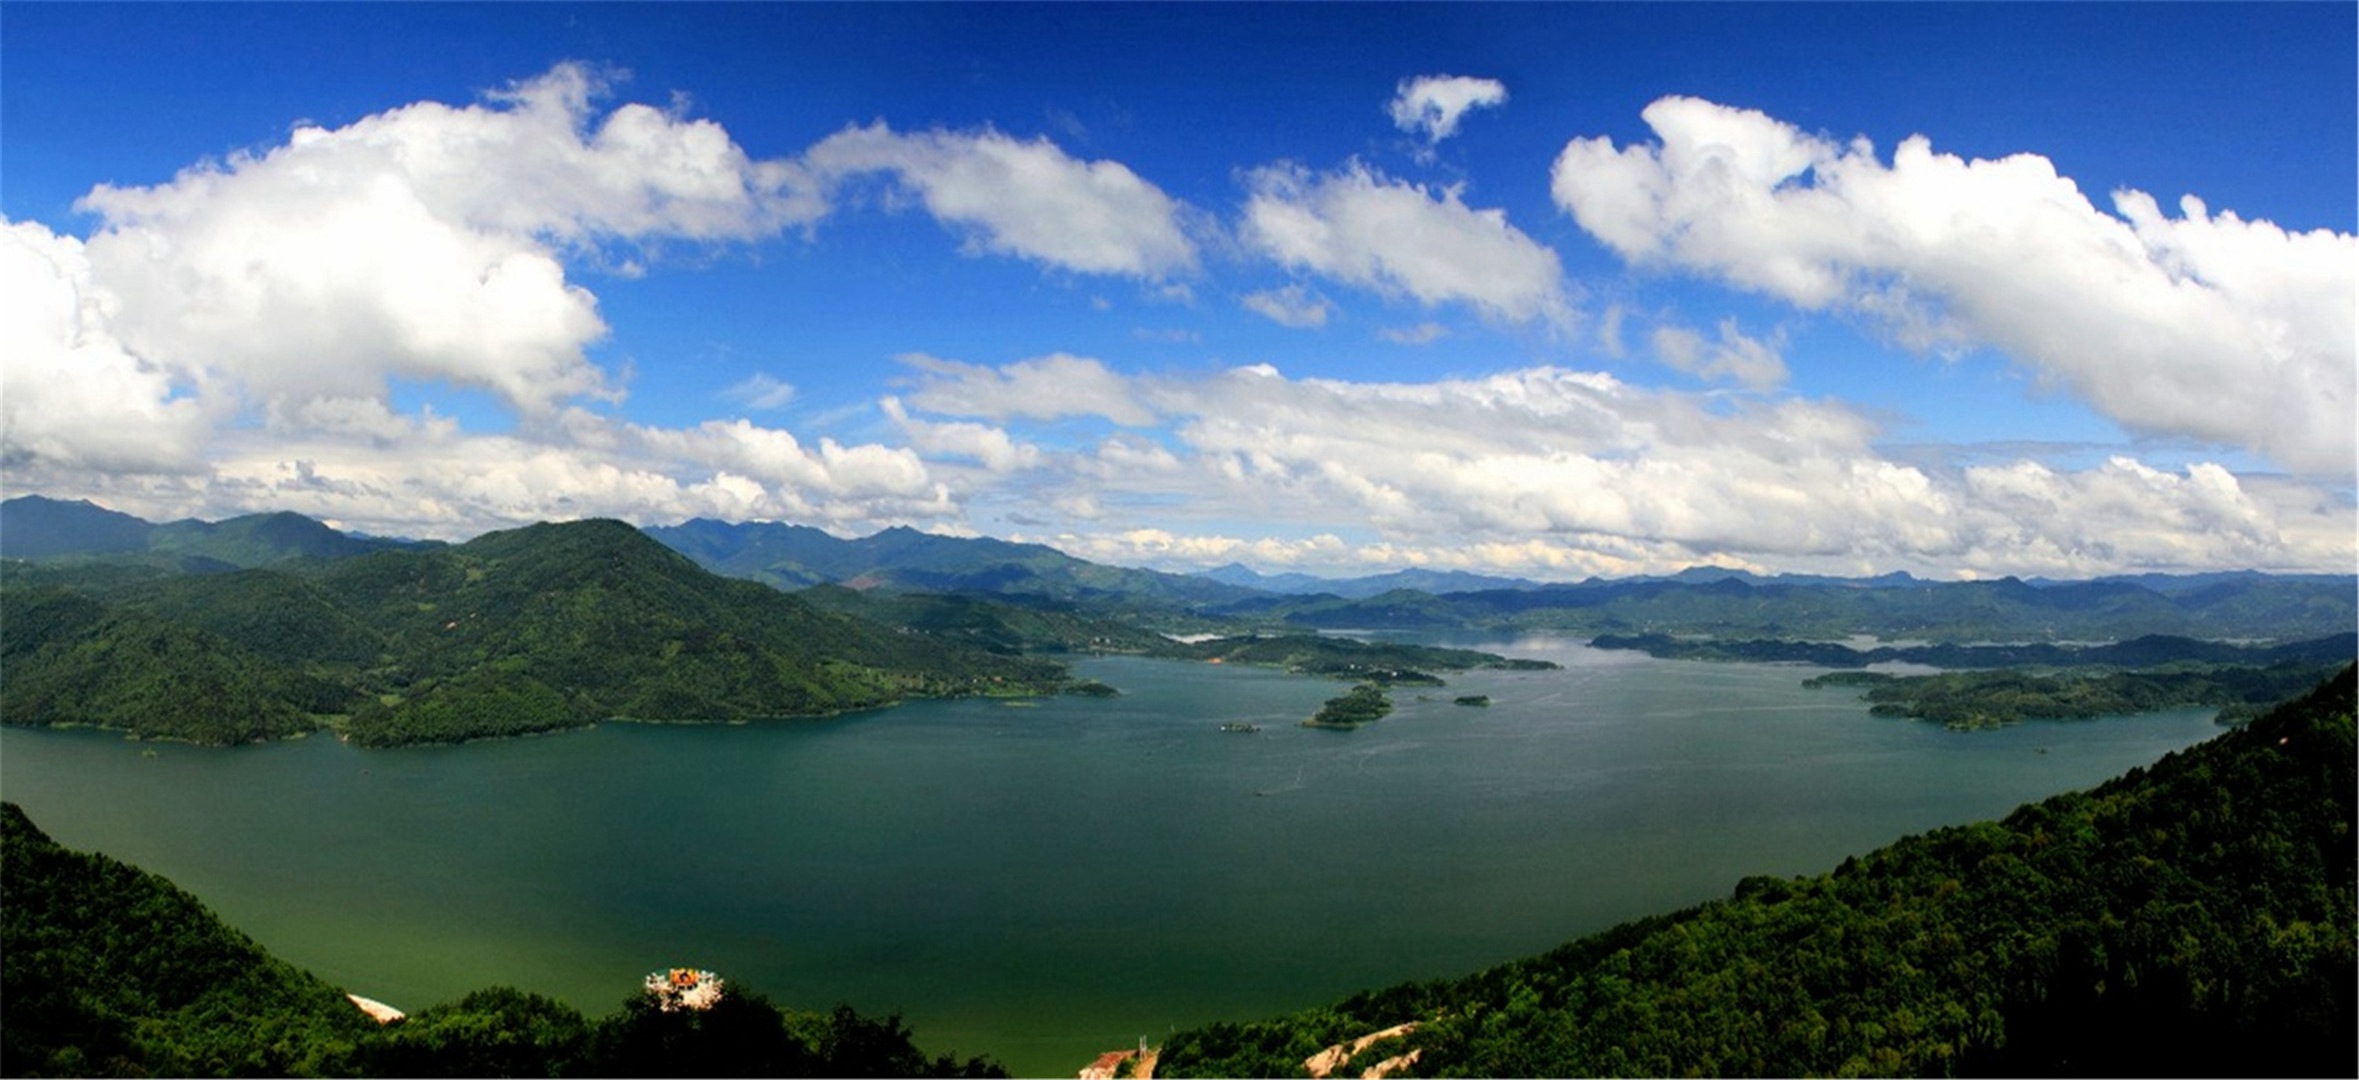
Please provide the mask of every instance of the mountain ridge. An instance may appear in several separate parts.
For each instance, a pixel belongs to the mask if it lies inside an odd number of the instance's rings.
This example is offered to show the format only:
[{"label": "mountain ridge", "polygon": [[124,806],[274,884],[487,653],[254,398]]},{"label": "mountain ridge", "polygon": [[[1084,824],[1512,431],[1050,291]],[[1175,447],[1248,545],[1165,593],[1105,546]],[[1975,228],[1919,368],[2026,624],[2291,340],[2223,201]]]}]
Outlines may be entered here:
[{"label": "mountain ridge", "polygon": [[[920,593],[974,593],[1017,604],[1060,604],[1093,616],[1183,616],[1329,630],[1468,629],[1596,634],[1661,633],[1832,641],[1854,635],[1943,642],[2121,640],[2153,633],[2216,639],[2298,640],[2331,634],[2359,622],[2359,576],[2225,571],[2183,575],[2135,574],[2070,581],[2010,577],[1942,583],[1899,572],[1858,579],[1694,567],[1674,575],[1545,583],[1451,571],[1405,570],[1349,580],[1261,574],[1237,564],[1197,575],[1091,563],[1042,544],[933,534],[902,525],[852,540],[799,524],[694,520],[638,530],[711,571],[788,590],[829,584]],[[95,553],[97,547],[122,545],[139,520],[94,506],[25,496],[0,504],[12,523],[0,536],[0,555],[14,555],[11,537],[31,535],[32,551],[55,551],[57,539],[37,526],[26,532],[24,509],[85,522],[92,550],[65,560],[96,565],[118,557],[165,570],[212,572],[307,559],[333,561],[417,543],[354,537],[296,514],[258,514],[218,523],[180,522],[147,528],[144,552]],[[1283,593],[1265,586],[1323,591]]]},{"label": "mountain ridge", "polygon": [[[215,575],[135,580],[85,594],[42,580],[0,580],[0,649],[9,659],[8,723],[78,722],[132,728],[148,735],[222,743],[295,733],[338,715],[341,733],[368,744],[451,741],[576,727],[612,718],[710,722],[830,714],[918,697],[1055,692],[1066,676],[1055,662],[993,654],[816,609],[790,593],[710,573],[623,522],[595,520],[500,530],[456,546],[376,551],[331,562]],[[213,696],[254,705],[239,712],[269,719],[264,728],[182,724],[156,703],[197,700],[173,687],[216,686]]]}]

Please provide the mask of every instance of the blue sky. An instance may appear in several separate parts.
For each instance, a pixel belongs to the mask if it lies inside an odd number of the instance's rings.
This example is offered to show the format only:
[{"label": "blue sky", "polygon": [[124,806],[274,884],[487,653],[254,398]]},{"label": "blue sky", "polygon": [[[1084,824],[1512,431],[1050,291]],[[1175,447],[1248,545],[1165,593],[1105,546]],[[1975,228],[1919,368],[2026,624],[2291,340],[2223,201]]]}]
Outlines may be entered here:
[{"label": "blue sky", "polygon": [[783,519],[856,535],[894,524],[1041,541],[1102,561],[1186,569],[1228,562],[1347,575],[1422,565],[1565,579],[1716,565],[1842,573],[2083,575],[2148,570],[2352,568],[2356,16],[2350,5],[75,5],[11,4],[0,18],[0,274],[1,483],[163,518],[292,508],[364,531],[454,537],[551,517]]}]

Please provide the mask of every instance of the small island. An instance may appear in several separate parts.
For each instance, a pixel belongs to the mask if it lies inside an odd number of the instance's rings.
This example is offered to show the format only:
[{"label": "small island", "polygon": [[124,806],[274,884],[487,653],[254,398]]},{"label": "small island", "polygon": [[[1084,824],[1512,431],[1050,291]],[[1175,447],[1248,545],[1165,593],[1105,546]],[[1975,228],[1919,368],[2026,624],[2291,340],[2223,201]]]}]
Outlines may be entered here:
[{"label": "small island", "polygon": [[1275,667],[1294,673],[1391,686],[1441,687],[1445,681],[1432,672],[1480,669],[1522,671],[1554,669],[1559,666],[1550,661],[1507,657],[1479,651],[1393,642],[1372,642],[1310,634],[1292,634],[1276,636],[1245,635],[1169,645],[1165,655],[1214,663],[1236,663]]},{"label": "small island", "polygon": [[1487,707],[1492,703],[1488,695],[1465,695],[1454,698],[1453,703],[1460,706],[1477,707]]},{"label": "small island", "polygon": [[1363,683],[1355,686],[1345,694],[1328,700],[1313,717],[1302,723],[1307,727],[1350,730],[1385,717],[1392,711],[1392,704],[1383,687],[1373,683]]}]

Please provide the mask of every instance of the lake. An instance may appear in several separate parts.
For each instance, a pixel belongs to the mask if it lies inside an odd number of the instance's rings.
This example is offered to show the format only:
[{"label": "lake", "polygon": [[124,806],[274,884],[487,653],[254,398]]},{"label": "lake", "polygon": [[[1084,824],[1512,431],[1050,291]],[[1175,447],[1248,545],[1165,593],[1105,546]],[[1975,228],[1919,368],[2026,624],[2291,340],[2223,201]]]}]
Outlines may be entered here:
[{"label": "lake", "polygon": [[[1966,734],[1868,714],[1853,691],[1801,689],[1818,668],[1663,661],[1556,637],[1428,639],[1564,663],[1561,672],[1465,672],[1443,690],[1396,689],[1392,717],[1353,732],[1295,726],[1344,684],[1249,668],[1127,658],[1084,659],[1076,673],[1120,687],[1121,698],[918,703],[854,716],[738,726],[606,725],[582,732],[452,747],[362,751],[325,736],[226,750],[138,742],[97,731],[0,730],[0,791],[67,847],[100,851],[168,876],[281,957],[353,991],[412,1011],[499,982],[559,997],[595,1016],[612,1011],[652,969],[710,967],[794,1007],[902,1011],[928,1051],[993,1055],[1020,1075],[1071,1075],[1098,1053],[1215,1019],[1250,1019],[1401,981],[1467,973],[1627,920],[1726,895],[1743,875],[1815,873],[1911,832],[1999,816],[2022,802],[2093,784],[2219,732],[2204,709]],[[1489,694],[1490,708],[1453,705],[1460,694]],[[1221,732],[1221,722],[1260,723],[1259,734]]]}]

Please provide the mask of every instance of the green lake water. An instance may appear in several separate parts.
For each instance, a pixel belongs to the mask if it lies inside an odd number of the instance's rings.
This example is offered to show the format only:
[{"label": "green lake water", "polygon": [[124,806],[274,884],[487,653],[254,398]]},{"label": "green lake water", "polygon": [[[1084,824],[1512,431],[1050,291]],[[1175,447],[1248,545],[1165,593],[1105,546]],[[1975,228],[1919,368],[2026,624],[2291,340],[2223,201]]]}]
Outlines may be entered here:
[{"label": "green lake water", "polygon": [[[355,992],[413,1010],[498,982],[557,996],[596,1016],[613,1010],[651,969],[710,967],[796,1007],[902,1011],[928,1050],[993,1055],[1021,1075],[1071,1075],[1097,1053],[1215,1019],[1249,1019],[1400,981],[1466,973],[1632,918],[1726,895],[1742,875],[1814,873],[1913,831],[1999,816],[2020,803],[2092,784],[2217,733],[2207,709],[1967,734],[1869,715],[1851,691],[1801,689],[1812,668],[1663,661],[1546,638],[1443,641],[1561,662],[1561,672],[1466,672],[1442,690],[1395,690],[1393,716],[1354,732],[1295,727],[1342,684],[1247,668],[1119,658],[1083,660],[1076,672],[1121,688],[1122,698],[922,703],[848,717],[739,726],[606,725],[579,733],[450,747],[365,752],[323,737],[227,750],[138,743],[95,731],[0,730],[0,790],[58,840],[164,873],[277,954]],[[1452,705],[1459,694],[1489,694],[1489,709]],[[1259,734],[1221,732],[1231,720],[1262,724]]]}]

